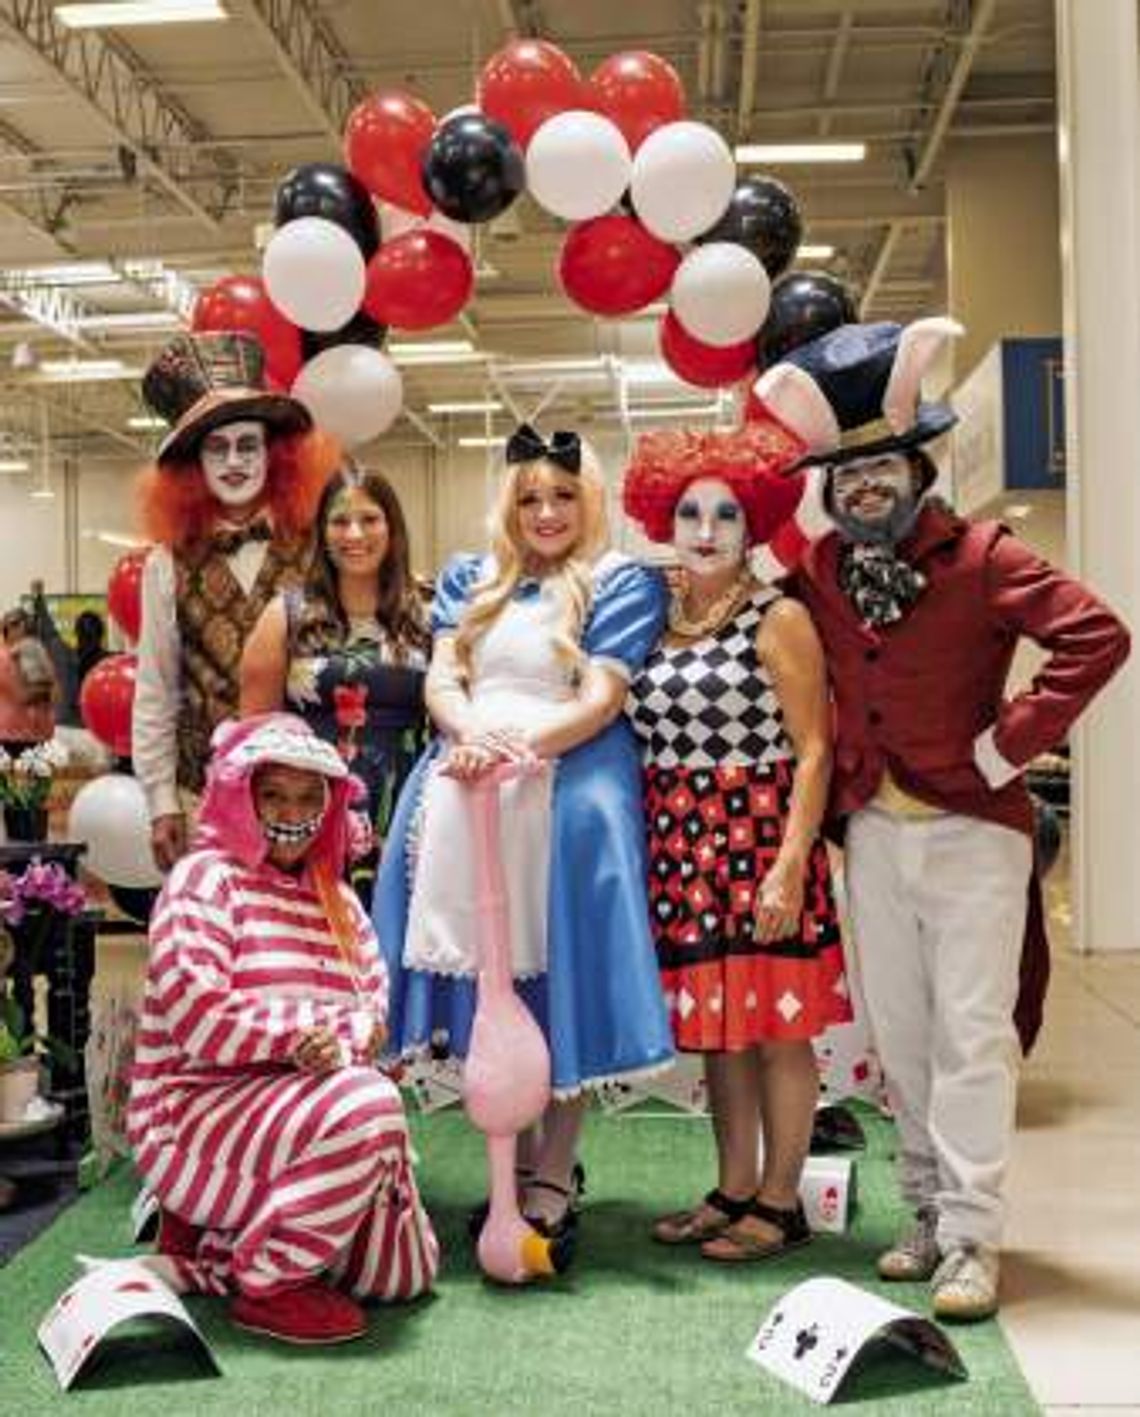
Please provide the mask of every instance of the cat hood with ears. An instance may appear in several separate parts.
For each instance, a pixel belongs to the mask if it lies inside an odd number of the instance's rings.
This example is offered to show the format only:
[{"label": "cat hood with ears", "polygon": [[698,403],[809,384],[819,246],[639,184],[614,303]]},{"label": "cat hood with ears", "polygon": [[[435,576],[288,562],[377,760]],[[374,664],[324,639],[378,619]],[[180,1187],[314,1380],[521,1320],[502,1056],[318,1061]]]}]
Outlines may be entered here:
[{"label": "cat hood with ears", "polygon": [[301,718],[277,711],[243,720],[226,720],[215,730],[194,845],[223,851],[251,869],[262,865],[270,849],[256,811],[253,794],[253,774],[262,765],[278,764],[316,773],[326,779],[330,790],[324,819],[305,856],[306,865],[335,880],[343,876],[349,854],[350,808],[367,795],[363,784],[352,774],[334,747],[318,737]]}]

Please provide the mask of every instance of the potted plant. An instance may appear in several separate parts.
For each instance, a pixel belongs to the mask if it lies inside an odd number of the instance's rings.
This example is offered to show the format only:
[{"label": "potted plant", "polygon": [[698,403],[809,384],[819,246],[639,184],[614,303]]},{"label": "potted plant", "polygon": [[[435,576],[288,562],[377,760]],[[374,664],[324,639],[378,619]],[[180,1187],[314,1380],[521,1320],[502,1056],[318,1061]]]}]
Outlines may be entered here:
[{"label": "potted plant", "polygon": [[14,841],[34,841],[46,839],[48,826],[47,802],[55,772],[67,763],[67,751],[53,740],[23,750],[14,756],[0,747],[0,801],[3,805],[5,826],[8,838]]},{"label": "potted plant", "polygon": [[27,1028],[23,1011],[9,993],[0,997],[0,1124],[19,1122],[25,1120],[28,1104],[39,1094],[40,1056],[48,1054],[65,1066],[74,1068],[75,1054],[66,1044]]}]

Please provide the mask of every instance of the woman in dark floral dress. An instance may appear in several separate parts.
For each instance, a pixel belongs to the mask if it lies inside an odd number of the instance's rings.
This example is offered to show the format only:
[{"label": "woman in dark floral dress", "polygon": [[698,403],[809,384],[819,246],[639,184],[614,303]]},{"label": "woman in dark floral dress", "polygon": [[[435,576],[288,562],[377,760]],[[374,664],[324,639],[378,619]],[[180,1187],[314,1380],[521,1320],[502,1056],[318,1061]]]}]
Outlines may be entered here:
[{"label": "woman in dark floral dress", "polygon": [[[430,643],[420,591],[411,573],[407,526],[395,491],[381,474],[347,465],[328,482],[317,511],[313,562],[303,591],[283,593],[268,606],[246,645],[242,663],[242,716],[283,707],[297,713],[337,750],[368,789],[368,820],[378,844],[383,842],[396,798],[425,741],[424,684]],[[375,849],[356,864],[352,877],[367,906],[377,853]]]}]

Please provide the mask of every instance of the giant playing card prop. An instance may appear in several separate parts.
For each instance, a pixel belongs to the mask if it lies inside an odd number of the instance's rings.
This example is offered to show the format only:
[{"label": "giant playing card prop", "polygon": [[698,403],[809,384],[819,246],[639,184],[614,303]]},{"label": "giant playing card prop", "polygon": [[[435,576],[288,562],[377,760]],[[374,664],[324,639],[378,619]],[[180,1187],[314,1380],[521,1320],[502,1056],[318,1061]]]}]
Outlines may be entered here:
[{"label": "giant playing card prop", "polygon": [[935,1323],[861,1288],[832,1277],[818,1277],[796,1286],[781,1298],[766,1317],[749,1348],[747,1357],[819,1403],[829,1403],[855,1363],[873,1347],[915,1359],[936,1371],[964,1379],[967,1370],[953,1345]]},{"label": "giant playing card prop", "polygon": [[115,1260],[98,1264],[75,1283],[57,1300],[36,1333],[62,1388],[67,1391],[97,1352],[105,1349],[115,1331],[125,1325],[151,1320],[158,1335],[165,1329],[197,1350],[215,1373],[220,1370],[208,1344],[178,1296],[143,1263],[133,1260]]}]

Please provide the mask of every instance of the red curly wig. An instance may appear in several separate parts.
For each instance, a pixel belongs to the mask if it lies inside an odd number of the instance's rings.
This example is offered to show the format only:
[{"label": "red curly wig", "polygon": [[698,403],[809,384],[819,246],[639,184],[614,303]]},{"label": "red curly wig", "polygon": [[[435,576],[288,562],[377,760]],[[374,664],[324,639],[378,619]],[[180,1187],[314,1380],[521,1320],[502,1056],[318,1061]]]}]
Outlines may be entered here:
[{"label": "red curly wig", "polygon": [[[262,502],[271,512],[276,533],[289,539],[306,533],[312,525],[319,499],[326,482],[343,462],[339,443],[327,434],[315,429],[305,433],[269,438],[267,480]],[[140,474],[136,492],[139,518],[144,535],[153,541],[181,551],[207,539],[218,518],[219,504],[210,492],[197,460],[149,466]]]},{"label": "red curly wig", "polygon": [[623,481],[623,509],[653,542],[667,543],[673,540],[675,508],[687,486],[700,479],[718,479],[730,487],[744,509],[751,545],[764,544],[793,514],[803,493],[803,475],[789,472],[808,449],[794,433],[770,415],[731,431],[698,432],[690,431],[648,433],[639,439]]}]

